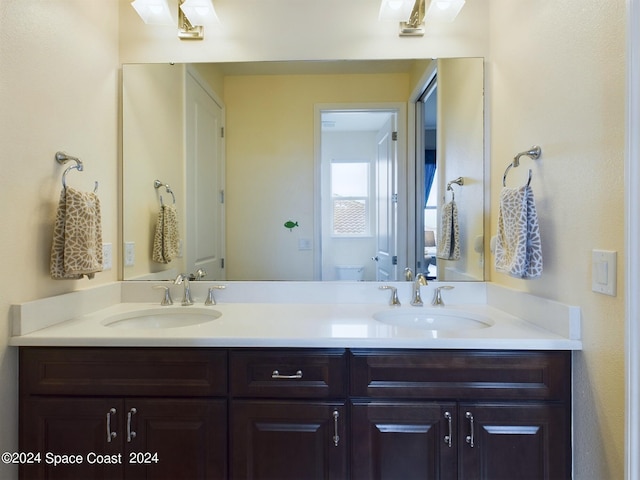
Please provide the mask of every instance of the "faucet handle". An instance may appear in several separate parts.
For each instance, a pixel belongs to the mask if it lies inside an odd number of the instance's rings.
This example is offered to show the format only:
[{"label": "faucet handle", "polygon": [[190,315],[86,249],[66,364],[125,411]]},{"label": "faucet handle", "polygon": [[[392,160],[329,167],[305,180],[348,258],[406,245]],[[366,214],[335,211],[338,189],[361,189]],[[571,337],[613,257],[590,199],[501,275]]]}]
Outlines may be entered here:
[{"label": "faucet handle", "polygon": [[378,287],[381,290],[391,290],[391,297],[390,302],[389,304],[393,306],[399,306],[402,304],[399,300],[397,292],[397,288],[392,286],[386,285]]},{"label": "faucet handle", "polygon": [[414,277],[412,269],[410,267],[406,267],[404,270],[404,275],[405,281],[413,281]]},{"label": "faucet handle", "polygon": [[157,285],[151,288],[158,289],[164,289],[164,294],[163,298],[160,305],[165,306],[172,305],[173,303],[170,292],[170,288],[166,286],[161,285]]},{"label": "faucet handle", "polygon": [[447,285],[443,286],[436,287],[434,294],[434,296],[432,302],[431,302],[433,306],[443,306],[445,305],[443,300],[442,299],[441,291],[444,290],[450,290],[456,287],[453,286]]},{"label": "faucet handle", "polygon": [[214,295],[214,290],[218,289],[219,290],[225,289],[227,287],[223,285],[214,285],[208,289],[208,293],[207,297],[205,301],[205,305],[209,306],[214,305],[216,305],[216,301]]}]

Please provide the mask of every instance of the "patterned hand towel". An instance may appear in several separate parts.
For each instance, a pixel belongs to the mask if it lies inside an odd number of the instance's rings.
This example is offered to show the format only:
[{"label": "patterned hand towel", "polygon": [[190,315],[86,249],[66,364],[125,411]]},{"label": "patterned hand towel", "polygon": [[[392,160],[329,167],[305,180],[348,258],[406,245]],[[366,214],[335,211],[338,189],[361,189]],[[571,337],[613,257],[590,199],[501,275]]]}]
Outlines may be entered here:
[{"label": "patterned hand towel", "polygon": [[79,279],[86,275],[89,278],[94,278],[96,272],[102,271],[102,235],[100,201],[96,194],[92,192],[80,192],[67,186],[61,193],[55,223],[50,265],[50,271],[53,279]]},{"label": "patterned hand towel", "polygon": [[156,262],[165,264],[170,262],[178,255],[179,245],[179,237],[177,217],[177,212],[175,206],[171,205],[162,205],[161,209],[158,216],[154,238],[152,256],[152,260]]},{"label": "patterned hand towel", "polygon": [[504,188],[501,193],[498,223],[498,232],[495,253],[495,265],[497,271],[516,277],[528,279],[539,277],[542,273],[543,267],[541,243],[537,214],[532,190],[529,185],[517,188]]},{"label": "patterned hand towel", "polygon": [[436,256],[441,259],[454,260],[460,260],[459,230],[457,204],[453,201],[442,206],[441,218],[441,232]]}]

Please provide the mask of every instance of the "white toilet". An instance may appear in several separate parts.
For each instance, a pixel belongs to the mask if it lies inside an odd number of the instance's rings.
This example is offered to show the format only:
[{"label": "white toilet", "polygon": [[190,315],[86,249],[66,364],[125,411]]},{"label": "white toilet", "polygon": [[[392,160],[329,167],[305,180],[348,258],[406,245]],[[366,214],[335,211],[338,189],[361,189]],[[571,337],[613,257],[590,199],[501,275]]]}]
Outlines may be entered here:
[{"label": "white toilet", "polygon": [[364,281],[364,273],[365,267],[361,265],[337,265],[336,268],[336,274],[337,280],[346,281]]}]

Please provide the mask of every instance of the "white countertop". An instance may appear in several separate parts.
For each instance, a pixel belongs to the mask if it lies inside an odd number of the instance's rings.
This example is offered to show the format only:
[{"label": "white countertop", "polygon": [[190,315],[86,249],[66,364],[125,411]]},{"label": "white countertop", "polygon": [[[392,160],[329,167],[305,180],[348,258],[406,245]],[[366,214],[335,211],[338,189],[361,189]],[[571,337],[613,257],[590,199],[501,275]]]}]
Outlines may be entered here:
[{"label": "white countertop", "polygon": [[[24,330],[10,339],[10,346],[83,346],[194,347],[281,347],[399,348],[573,350],[581,349],[580,339],[556,333],[487,304],[461,304],[442,307],[443,312],[458,312],[483,316],[491,321],[492,326],[456,331],[423,329],[393,326],[373,319],[373,313],[399,309],[380,303],[248,303],[234,302],[205,307],[200,303],[186,308],[178,304],[160,308],[157,302],[120,302],[32,331]],[[190,326],[153,329],[120,329],[102,325],[111,317],[151,309],[167,312],[202,311],[215,310],[221,313],[221,317],[208,322]],[[402,306],[401,310],[421,312],[432,307]],[[26,321],[30,308],[23,308],[21,321]],[[37,304],[41,310],[45,304]]]}]

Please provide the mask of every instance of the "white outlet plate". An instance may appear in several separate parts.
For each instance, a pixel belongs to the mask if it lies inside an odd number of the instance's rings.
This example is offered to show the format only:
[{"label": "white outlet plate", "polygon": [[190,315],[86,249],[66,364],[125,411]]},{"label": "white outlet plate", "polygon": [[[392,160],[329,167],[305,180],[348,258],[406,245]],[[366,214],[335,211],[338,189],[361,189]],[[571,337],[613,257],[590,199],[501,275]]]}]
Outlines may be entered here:
[{"label": "white outlet plate", "polygon": [[133,242],[125,242],[124,247],[125,245],[124,252],[124,266],[134,266],[135,262],[135,243]]},{"label": "white outlet plate", "polygon": [[616,296],[617,292],[616,284],[617,268],[617,252],[613,251],[599,250],[592,250],[592,290],[595,292],[612,296]]},{"label": "white outlet plate", "polygon": [[110,243],[103,243],[103,249],[102,253],[103,259],[103,271],[110,270],[112,269],[113,262],[112,253],[112,244]]},{"label": "white outlet plate", "polygon": [[305,238],[302,238],[298,239],[298,250],[311,250],[312,248],[312,244],[311,239]]}]

